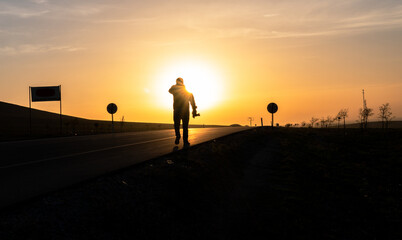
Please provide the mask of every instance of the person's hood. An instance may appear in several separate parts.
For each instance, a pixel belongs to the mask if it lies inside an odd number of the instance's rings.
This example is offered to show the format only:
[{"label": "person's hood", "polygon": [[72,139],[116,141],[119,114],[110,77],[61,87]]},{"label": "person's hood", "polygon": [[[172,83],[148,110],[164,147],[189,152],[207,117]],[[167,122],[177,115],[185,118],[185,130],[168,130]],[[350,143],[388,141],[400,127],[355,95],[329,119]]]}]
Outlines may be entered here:
[{"label": "person's hood", "polygon": [[177,85],[172,85],[169,91],[169,92],[173,92],[186,90],[184,85],[180,85],[176,84]]}]

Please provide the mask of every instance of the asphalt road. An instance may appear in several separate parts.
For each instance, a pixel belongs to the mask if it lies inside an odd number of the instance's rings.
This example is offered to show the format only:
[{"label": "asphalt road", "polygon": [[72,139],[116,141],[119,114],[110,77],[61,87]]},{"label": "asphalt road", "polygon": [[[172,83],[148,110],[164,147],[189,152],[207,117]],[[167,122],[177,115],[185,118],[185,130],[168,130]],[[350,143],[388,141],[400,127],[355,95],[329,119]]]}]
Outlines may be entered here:
[{"label": "asphalt road", "polygon": [[[153,131],[82,136],[41,139],[0,143],[1,158],[0,163],[0,208],[64,187],[125,167],[167,154],[178,149],[174,143],[174,130]],[[189,129],[189,140],[192,146],[207,141],[236,132],[248,129],[244,127],[224,127],[222,128],[197,128]],[[183,147],[182,140],[179,149]]]}]

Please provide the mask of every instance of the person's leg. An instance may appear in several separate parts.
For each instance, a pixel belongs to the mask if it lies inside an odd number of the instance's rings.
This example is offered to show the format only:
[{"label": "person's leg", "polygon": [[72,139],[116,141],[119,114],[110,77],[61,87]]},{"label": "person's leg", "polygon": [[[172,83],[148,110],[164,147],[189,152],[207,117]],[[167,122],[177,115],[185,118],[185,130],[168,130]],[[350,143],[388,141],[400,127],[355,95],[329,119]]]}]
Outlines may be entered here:
[{"label": "person's leg", "polygon": [[176,138],[175,143],[178,144],[181,136],[180,133],[180,122],[181,118],[179,114],[175,112],[174,113],[174,125]]},{"label": "person's leg", "polygon": [[188,139],[188,133],[189,117],[189,113],[185,114],[184,114],[183,118],[182,116],[183,126],[183,140],[184,144],[189,144]]}]

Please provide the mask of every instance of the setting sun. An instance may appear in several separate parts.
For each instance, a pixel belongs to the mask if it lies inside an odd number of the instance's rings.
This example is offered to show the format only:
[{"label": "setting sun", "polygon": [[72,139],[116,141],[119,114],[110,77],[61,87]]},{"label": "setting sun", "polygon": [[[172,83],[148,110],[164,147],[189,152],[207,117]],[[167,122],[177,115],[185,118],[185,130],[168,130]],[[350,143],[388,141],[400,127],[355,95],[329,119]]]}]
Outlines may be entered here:
[{"label": "setting sun", "polygon": [[164,108],[166,107],[171,108],[172,106],[172,96],[168,93],[168,89],[175,84],[175,80],[179,77],[183,78],[186,89],[194,95],[196,104],[200,111],[214,107],[218,105],[223,96],[223,86],[222,88],[223,80],[221,74],[211,66],[203,62],[187,60],[185,61],[181,61],[167,66],[159,72],[159,76],[156,77],[156,85],[157,91],[160,101]]}]

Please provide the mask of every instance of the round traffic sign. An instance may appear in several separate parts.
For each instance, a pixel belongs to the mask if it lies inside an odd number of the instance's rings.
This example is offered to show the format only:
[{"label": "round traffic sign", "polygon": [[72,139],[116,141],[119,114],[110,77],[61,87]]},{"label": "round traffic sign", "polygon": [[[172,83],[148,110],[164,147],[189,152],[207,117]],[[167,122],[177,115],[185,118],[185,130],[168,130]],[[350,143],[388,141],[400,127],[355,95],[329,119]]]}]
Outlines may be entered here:
[{"label": "round traffic sign", "polygon": [[117,105],[113,103],[109,103],[111,104],[108,104],[107,109],[108,113],[113,114],[117,112]]},{"label": "round traffic sign", "polygon": [[267,107],[268,112],[272,114],[276,113],[278,111],[278,107],[276,103],[269,103]]}]

